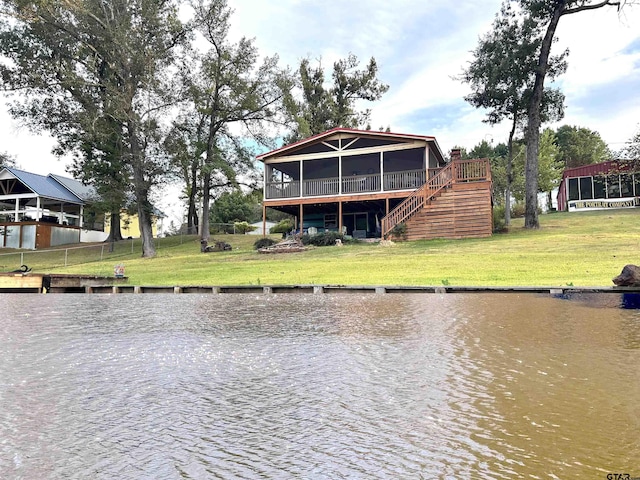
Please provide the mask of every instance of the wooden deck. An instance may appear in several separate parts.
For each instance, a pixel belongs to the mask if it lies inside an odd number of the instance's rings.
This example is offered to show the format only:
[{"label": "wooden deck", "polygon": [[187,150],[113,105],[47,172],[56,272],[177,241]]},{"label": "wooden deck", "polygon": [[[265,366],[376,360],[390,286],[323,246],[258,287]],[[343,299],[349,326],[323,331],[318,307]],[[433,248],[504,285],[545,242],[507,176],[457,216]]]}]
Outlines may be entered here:
[{"label": "wooden deck", "polygon": [[406,233],[404,237],[409,240],[440,238],[462,238],[490,236],[492,232],[491,179],[489,159],[475,159],[473,160],[459,160],[450,163],[409,196],[382,219],[382,234],[385,238],[391,234],[396,226],[402,223],[406,224]]}]

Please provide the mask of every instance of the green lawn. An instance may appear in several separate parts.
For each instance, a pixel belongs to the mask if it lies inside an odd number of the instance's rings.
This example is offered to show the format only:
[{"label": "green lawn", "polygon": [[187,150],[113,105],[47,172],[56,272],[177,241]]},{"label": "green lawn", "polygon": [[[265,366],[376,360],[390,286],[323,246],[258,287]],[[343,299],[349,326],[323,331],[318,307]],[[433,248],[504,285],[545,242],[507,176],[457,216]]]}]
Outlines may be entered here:
[{"label": "green lawn", "polygon": [[241,285],[308,284],[387,285],[518,286],[611,286],[611,280],[628,263],[640,264],[640,209],[623,210],[540,215],[541,230],[524,230],[522,219],[515,219],[509,233],[495,235],[485,239],[397,242],[391,247],[363,243],[343,246],[314,248],[300,253],[261,255],[252,250],[252,243],[259,237],[246,235],[223,235],[215,238],[231,243],[234,251],[201,254],[197,237],[184,237],[182,245],[174,239],[164,246],[160,243],[157,258],[140,259],[140,249],[117,258],[66,267],[53,267],[49,272],[113,275],[114,263],[125,263],[129,283],[139,285]]}]

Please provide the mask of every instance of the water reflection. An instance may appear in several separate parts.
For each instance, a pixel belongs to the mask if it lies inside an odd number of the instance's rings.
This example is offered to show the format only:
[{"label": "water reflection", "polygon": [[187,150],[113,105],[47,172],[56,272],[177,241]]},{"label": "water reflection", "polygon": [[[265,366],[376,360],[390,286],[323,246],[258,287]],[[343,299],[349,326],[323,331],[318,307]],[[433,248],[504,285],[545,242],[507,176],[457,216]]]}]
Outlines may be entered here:
[{"label": "water reflection", "polygon": [[637,471],[640,380],[640,312],[532,295],[429,294],[347,295],[58,295],[3,295],[6,317],[0,324],[0,478],[408,478],[599,477],[615,471]]}]

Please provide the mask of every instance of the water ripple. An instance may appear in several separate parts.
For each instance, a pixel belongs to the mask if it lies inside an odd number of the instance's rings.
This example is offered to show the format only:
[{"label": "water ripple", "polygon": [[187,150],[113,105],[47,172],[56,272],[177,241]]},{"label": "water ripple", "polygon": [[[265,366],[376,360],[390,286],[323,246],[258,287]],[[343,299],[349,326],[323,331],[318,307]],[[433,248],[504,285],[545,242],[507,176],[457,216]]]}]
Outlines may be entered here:
[{"label": "water ripple", "polygon": [[528,295],[258,295],[230,295],[50,296],[4,295],[6,316],[0,324],[0,478],[104,479],[297,478],[561,478],[599,475],[611,471],[632,471],[640,454],[638,441],[640,380],[639,318],[636,312]]}]

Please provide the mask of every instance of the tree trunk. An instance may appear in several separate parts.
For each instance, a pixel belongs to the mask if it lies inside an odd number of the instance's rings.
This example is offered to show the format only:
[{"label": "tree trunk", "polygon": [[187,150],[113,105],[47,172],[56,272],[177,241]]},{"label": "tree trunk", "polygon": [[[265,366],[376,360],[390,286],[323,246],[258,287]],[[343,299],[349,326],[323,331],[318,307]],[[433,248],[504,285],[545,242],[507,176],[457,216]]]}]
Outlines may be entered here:
[{"label": "tree trunk", "polygon": [[197,163],[194,161],[191,168],[191,174],[190,183],[188,186],[189,195],[188,202],[187,227],[187,234],[198,234],[198,219],[196,203],[197,191]]},{"label": "tree trunk", "polygon": [[202,212],[201,235],[201,241],[209,241],[209,233],[210,225],[209,221],[210,201],[211,175],[208,171],[205,171],[202,176],[203,178],[203,197]]},{"label": "tree trunk", "polygon": [[117,210],[116,212],[110,212],[110,230],[109,235],[106,241],[109,242],[109,251],[111,254],[114,250],[114,243],[123,240],[121,232],[120,218],[120,214]]},{"label": "tree trunk", "polygon": [[505,226],[509,227],[511,223],[511,214],[510,210],[511,206],[511,191],[512,179],[513,149],[513,139],[517,124],[517,116],[514,115],[512,126],[508,140],[508,152],[506,170],[505,204]]},{"label": "tree trunk", "polygon": [[142,257],[154,257],[156,253],[153,241],[152,222],[152,214],[153,208],[148,199],[149,185],[144,173],[144,153],[138,143],[137,132],[135,128],[129,126],[130,139],[130,145],[132,160],[133,179],[134,191],[136,199],[140,232],[140,236],[142,241]]},{"label": "tree trunk", "polygon": [[548,68],[548,64],[551,46],[560,17],[567,1],[563,0],[556,3],[542,43],[539,59],[537,67],[534,86],[528,112],[525,181],[525,228],[534,229],[539,228],[537,195],[538,191],[538,167],[539,143],[541,119],[540,112],[544,86],[544,81]]}]

